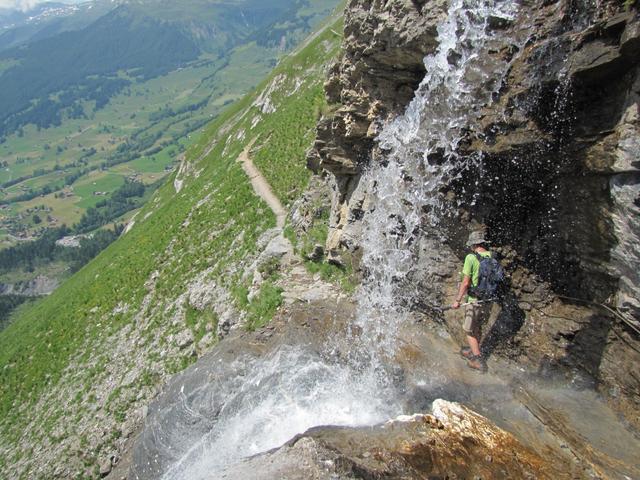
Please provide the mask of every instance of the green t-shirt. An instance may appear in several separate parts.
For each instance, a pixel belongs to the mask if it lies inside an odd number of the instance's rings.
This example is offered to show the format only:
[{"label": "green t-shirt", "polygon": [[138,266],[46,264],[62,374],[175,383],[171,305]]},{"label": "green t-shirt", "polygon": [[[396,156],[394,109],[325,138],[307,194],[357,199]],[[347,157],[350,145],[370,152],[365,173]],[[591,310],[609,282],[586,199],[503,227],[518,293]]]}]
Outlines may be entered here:
[{"label": "green t-shirt", "polygon": [[[476,287],[479,282],[479,276],[480,262],[475,254],[471,253],[466,256],[462,272],[462,276],[469,276],[471,279],[471,286]],[[491,252],[485,250],[485,252],[478,253],[483,257],[491,257]],[[471,296],[467,296],[467,302],[475,302],[477,299]]]}]

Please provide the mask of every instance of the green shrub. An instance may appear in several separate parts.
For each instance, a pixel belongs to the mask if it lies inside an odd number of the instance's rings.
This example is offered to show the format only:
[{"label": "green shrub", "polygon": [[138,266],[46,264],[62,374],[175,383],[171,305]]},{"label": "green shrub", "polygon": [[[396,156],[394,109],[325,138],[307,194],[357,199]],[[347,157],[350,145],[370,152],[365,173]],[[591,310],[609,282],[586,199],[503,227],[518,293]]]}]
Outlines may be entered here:
[{"label": "green shrub", "polygon": [[272,281],[265,281],[262,285],[259,293],[248,306],[247,313],[246,329],[252,331],[266,325],[273,316],[278,308],[282,303],[282,289],[274,285]]},{"label": "green shrub", "polygon": [[208,328],[212,331],[216,331],[218,323],[218,319],[216,313],[209,309],[202,311],[196,309],[188,305],[185,314],[185,323],[193,333],[196,344],[206,335]]},{"label": "green shrub", "polygon": [[276,257],[272,257],[258,267],[258,271],[262,274],[263,278],[268,279],[274,280],[278,276],[280,269],[280,259]]}]

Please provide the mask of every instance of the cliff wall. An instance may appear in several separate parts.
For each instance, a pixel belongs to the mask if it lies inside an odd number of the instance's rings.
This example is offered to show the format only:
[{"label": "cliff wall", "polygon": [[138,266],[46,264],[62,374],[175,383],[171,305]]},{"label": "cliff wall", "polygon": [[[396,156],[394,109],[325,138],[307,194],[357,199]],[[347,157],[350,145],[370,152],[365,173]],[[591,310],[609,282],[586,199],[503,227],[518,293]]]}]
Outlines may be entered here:
[{"label": "cliff wall", "polygon": [[[416,288],[415,301],[426,306],[452,302],[468,231],[483,226],[511,277],[507,305],[495,311],[484,341],[485,353],[505,356],[546,377],[597,387],[637,425],[640,387],[640,299],[640,178],[639,107],[640,23],[636,9],[625,10],[620,2],[557,1],[523,2],[515,19],[490,18],[487,28],[504,31],[512,41],[510,47],[493,50],[486,62],[508,62],[508,69],[491,103],[480,105],[479,127],[470,131],[458,147],[459,158],[480,157],[481,162],[459,162],[458,172],[439,188],[448,213],[435,231],[417,233],[416,267],[408,281]],[[330,231],[326,247],[332,261],[358,265],[362,252],[363,217],[375,207],[370,185],[361,180],[368,166],[387,160],[376,139],[386,122],[403,113],[425,73],[424,57],[434,52],[438,44],[437,26],[446,14],[448,1],[393,0],[389,1],[351,0],[347,6],[343,57],[333,67],[325,89],[331,108],[319,123],[316,142],[308,160],[310,168],[324,174],[333,191]],[[459,319],[454,312],[443,316],[454,336],[460,336]],[[435,155],[426,161],[435,164],[448,160]]]}]

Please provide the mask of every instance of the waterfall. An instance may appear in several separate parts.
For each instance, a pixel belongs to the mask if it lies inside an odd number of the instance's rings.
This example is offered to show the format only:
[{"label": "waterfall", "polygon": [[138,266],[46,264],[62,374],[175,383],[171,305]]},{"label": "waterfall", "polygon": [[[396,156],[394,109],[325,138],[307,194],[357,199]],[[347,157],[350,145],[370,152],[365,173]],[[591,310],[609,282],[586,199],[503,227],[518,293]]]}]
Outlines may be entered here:
[{"label": "waterfall", "polygon": [[447,18],[438,29],[439,49],[425,59],[426,75],[406,113],[384,127],[378,140],[380,148],[387,153],[385,161],[377,163],[368,170],[363,179],[369,185],[374,208],[365,215],[364,254],[363,263],[367,276],[357,295],[359,302],[357,317],[349,339],[350,351],[347,359],[332,354],[338,348],[329,339],[323,353],[310,352],[301,347],[286,347],[248,365],[242,384],[226,400],[210,432],[196,442],[184,456],[165,473],[164,480],[217,478],[223,476],[225,467],[252,455],[280,446],[295,435],[317,425],[372,425],[403,413],[401,395],[389,379],[388,366],[395,349],[394,339],[404,317],[397,285],[414,267],[412,247],[427,215],[427,224],[436,227],[443,212],[443,204],[438,192],[439,186],[449,181],[461,160],[456,154],[461,139],[477,118],[480,108],[490,102],[506,69],[505,65],[492,63],[486,53],[498,41],[487,27],[489,18],[511,18],[514,14],[513,1],[451,0]]},{"label": "waterfall", "polygon": [[[509,45],[509,40],[489,31],[489,19],[513,20],[517,10],[515,2],[452,0],[446,20],[438,28],[439,47],[436,53],[425,58],[426,75],[405,113],[385,126],[378,138],[379,149],[384,153],[384,161],[373,163],[365,174],[363,180],[375,200],[373,210],[364,217],[365,224],[362,244],[366,246],[363,261],[367,276],[359,293],[360,315],[358,321],[364,329],[372,333],[372,340],[384,342],[384,351],[393,352],[397,330],[404,320],[408,306],[417,293],[407,281],[416,267],[415,240],[425,229],[437,236],[437,226],[448,212],[440,191],[465,169],[481,160],[481,152],[462,158],[458,154],[459,143],[473,131],[483,106],[489,105],[499,88],[508,66],[505,62],[495,62],[488,54],[489,49],[499,50]],[[369,312],[378,312],[374,317]]]}]

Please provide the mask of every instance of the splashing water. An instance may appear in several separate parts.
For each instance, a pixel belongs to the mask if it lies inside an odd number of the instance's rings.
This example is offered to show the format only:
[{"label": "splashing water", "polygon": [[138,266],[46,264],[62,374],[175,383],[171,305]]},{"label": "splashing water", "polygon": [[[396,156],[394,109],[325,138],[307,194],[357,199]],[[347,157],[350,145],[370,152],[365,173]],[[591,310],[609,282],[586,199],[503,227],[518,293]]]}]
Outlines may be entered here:
[{"label": "splashing water", "polygon": [[366,215],[364,243],[366,250],[363,261],[367,277],[358,293],[359,307],[356,322],[358,334],[352,333],[349,358],[341,361],[331,360],[332,342],[326,345],[326,355],[306,351],[301,347],[285,347],[248,367],[252,374],[226,401],[212,430],[200,440],[162,477],[166,480],[215,478],[222,475],[225,468],[247,457],[279,446],[297,434],[317,425],[372,425],[403,413],[400,393],[396,391],[385,366],[394,353],[396,333],[403,320],[403,313],[398,303],[397,279],[405,277],[414,266],[412,246],[427,211],[429,224],[437,224],[442,206],[437,189],[452,173],[457,150],[465,129],[469,129],[479,114],[479,109],[491,101],[491,95],[497,90],[506,66],[492,64],[485,53],[497,41],[487,27],[489,17],[510,18],[514,13],[513,1],[452,0],[447,18],[438,29],[439,49],[425,59],[427,74],[405,114],[386,126],[379,138],[380,148],[389,152],[386,161],[370,168],[363,178],[373,193],[375,209]]},{"label": "splashing water", "polygon": [[298,434],[314,426],[323,425],[361,426],[379,423],[398,413],[397,404],[383,392],[377,391],[378,382],[369,376],[371,371],[358,376],[349,366],[334,364],[314,353],[305,351],[298,347],[283,347],[267,358],[256,361],[247,369],[253,372],[237,392],[227,399],[217,422],[209,433],[196,444],[164,475],[163,479],[184,479],[195,480],[217,478],[212,472],[222,475],[225,468],[242,458],[260,453],[281,445]]}]

